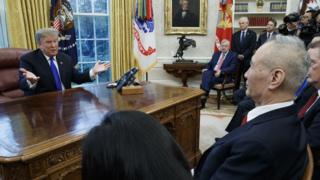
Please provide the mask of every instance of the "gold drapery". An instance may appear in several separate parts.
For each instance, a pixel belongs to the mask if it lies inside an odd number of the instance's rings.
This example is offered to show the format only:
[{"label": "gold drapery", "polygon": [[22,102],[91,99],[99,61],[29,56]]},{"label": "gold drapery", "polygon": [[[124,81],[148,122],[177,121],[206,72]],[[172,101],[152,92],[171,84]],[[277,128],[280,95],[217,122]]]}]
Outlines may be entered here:
[{"label": "gold drapery", "polygon": [[7,20],[7,24],[9,41],[10,47],[32,49],[36,49],[36,44],[35,40],[34,35],[37,30],[41,28],[50,27],[49,15],[50,5],[50,0],[7,0],[6,2]]},{"label": "gold drapery", "polygon": [[[111,0],[111,11],[110,15],[111,25],[110,23],[111,31],[111,45],[112,79],[114,80],[120,78],[122,74],[123,74],[131,68],[138,65],[134,59],[133,52],[133,46],[132,42],[133,38],[132,31],[132,20],[133,16],[134,0]],[[139,74],[137,78],[141,78],[141,74]]]}]

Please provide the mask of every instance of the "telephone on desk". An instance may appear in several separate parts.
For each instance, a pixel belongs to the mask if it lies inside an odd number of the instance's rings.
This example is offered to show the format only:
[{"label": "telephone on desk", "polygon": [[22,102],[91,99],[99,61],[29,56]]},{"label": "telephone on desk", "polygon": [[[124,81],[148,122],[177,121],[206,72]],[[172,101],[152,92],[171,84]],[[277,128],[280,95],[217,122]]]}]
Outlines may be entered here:
[{"label": "telephone on desk", "polygon": [[138,68],[134,67],[132,68],[127,72],[123,75],[122,76],[120,79],[114,82],[107,84],[108,89],[109,88],[113,88],[116,87],[117,91],[121,91],[123,86],[128,86],[133,84],[134,85],[139,85],[134,82],[135,78],[135,74],[138,72]]}]

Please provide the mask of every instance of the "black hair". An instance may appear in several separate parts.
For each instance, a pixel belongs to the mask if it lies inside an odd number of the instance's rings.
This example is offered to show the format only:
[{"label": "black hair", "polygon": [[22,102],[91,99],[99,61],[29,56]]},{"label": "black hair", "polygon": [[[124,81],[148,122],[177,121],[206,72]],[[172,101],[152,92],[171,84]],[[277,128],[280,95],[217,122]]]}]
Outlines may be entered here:
[{"label": "black hair", "polygon": [[87,180],[92,179],[97,180],[104,179],[120,180],[124,179],[129,180],[184,180],[192,179],[188,163],[180,148],[165,127],[151,117],[151,116],[139,111],[118,111],[107,115],[99,126],[94,127],[88,134],[84,141],[82,163],[82,179]]},{"label": "black hair", "polygon": [[271,18],[270,19],[269,17],[268,22],[271,21],[274,25],[274,27],[277,27],[277,21],[275,19]]},{"label": "black hair", "polygon": [[300,15],[297,13],[292,13],[288,14],[288,15],[284,17],[283,22],[286,23],[298,22],[300,19]]}]

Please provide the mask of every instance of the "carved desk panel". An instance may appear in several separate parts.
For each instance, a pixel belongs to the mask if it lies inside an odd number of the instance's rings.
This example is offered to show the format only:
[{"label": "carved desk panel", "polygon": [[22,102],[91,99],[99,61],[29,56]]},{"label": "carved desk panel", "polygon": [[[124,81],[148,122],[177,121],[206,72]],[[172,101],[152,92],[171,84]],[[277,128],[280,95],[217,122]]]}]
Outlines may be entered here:
[{"label": "carved desk panel", "polygon": [[207,64],[205,63],[175,63],[171,64],[164,64],[163,67],[166,71],[167,72],[174,75],[176,77],[180,78],[184,87],[188,87],[187,82],[188,78],[193,77],[198,74],[201,74],[203,69],[205,68]]}]

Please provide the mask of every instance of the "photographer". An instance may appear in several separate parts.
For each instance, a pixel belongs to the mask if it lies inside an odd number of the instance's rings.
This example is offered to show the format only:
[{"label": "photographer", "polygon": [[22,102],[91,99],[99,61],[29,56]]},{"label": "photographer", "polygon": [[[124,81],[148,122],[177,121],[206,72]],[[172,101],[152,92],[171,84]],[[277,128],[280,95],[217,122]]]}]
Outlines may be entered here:
[{"label": "photographer", "polygon": [[304,43],[307,48],[308,45],[311,41],[313,37],[316,32],[316,28],[313,21],[312,17],[312,13],[309,11],[302,15],[301,17],[298,29],[298,35],[301,40],[303,40]]},{"label": "photographer", "polygon": [[285,16],[283,20],[284,24],[279,25],[278,29],[280,34],[285,35],[291,35],[296,36],[297,34],[298,27],[298,23],[300,19],[300,15],[297,13],[290,13],[289,15]]}]

